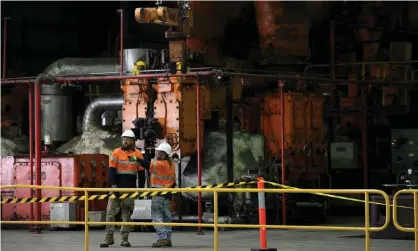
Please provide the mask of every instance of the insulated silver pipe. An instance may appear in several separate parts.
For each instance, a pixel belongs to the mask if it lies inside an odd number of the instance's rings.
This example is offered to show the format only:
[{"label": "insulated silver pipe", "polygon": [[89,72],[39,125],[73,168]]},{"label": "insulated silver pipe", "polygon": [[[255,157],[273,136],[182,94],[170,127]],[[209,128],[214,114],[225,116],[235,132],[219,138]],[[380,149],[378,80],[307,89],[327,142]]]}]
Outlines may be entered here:
[{"label": "insulated silver pipe", "polygon": [[82,131],[84,132],[96,128],[100,125],[101,121],[101,115],[106,111],[114,111],[121,110],[124,102],[123,96],[118,97],[104,97],[98,98],[89,104],[84,113],[83,120]]}]

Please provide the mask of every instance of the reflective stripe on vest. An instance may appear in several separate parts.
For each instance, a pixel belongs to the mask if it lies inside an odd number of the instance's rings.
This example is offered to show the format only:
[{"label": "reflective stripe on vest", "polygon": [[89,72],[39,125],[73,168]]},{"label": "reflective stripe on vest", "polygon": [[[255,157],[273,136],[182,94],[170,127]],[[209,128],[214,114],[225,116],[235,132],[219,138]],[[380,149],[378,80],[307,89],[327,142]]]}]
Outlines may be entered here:
[{"label": "reflective stripe on vest", "polygon": [[152,188],[166,188],[166,186],[157,184],[152,184]]},{"label": "reflective stripe on vest", "polygon": [[116,162],[117,164],[124,165],[138,165],[138,162],[134,161],[124,160],[119,160],[113,157],[112,156],[112,161]]},{"label": "reflective stripe on vest", "polygon": [[120,174],[124,174],[133,175],[137,175],[137,171],[123,170],[117,170],[117,172],[115,173]]},{"label": "reflective stripe on vest", "polygon": [[110,159],[110,162],[115,162],[116,165],[118,163],[118,159],[114,156],[112,155]]},{"label": "reflective stripe on vest", "polygon": [[143,158],[142,154],[141,152],[137,150],[129,152],[123,151],[119,148],[113,152],[109,162],[109,166],[116,168],[117,172],[117,174],[123,174],[136,175],[138,171],[142,171],[143,169],[139,164],[138,162],[134,161],[129,161],[129,157],[132,156],[139,158]]}]

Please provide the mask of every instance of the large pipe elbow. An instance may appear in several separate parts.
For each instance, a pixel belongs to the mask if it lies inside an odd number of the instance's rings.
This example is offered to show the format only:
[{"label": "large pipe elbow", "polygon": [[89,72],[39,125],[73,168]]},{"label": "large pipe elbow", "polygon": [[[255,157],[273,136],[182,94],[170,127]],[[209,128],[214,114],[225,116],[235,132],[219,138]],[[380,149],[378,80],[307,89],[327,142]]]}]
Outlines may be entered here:
[{"label": "large pipe elbow", "polygon": [[[45,68],[42,76],[52,76],[50,77],[69,75],[105,74],[119,74],[120,70],[120,63],[117,58],[63,58],[54,62]],[[84,115],[82,128],[83,132],[93,128],[97,128],[100,122],[100,116],[106,111],[114,111],[121,110],[123,103],[123,97],[103,97],[95,100],[89,104],[85,111]],[[58,84],[49,88],[45,86],[43,92],[51,89],[55,90]]]},{"label": "large pipe elbow", "polygon": [[100,123],[101,115],[106,111],[114,111],[121,110],[124,102],[123,96],[119,97],[104,97],[98,98],[89,104],[85,111],[83,119],[83,123],[82,128],[83,132],[91,130],[98,127]]}]

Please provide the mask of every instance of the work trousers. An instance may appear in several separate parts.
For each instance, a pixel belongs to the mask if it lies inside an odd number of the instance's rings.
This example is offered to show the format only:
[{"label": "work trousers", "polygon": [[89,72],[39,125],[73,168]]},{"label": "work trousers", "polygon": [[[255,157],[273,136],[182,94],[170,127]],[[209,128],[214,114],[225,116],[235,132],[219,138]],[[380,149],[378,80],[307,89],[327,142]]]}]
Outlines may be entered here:
[{"label": "work trousers", "polygon": [[[115,222],[115,217],[121,210],[122,221],[125,222],[130,222],[132,213],[133,213],[134,207],[134,203],[135,199],[131,198],[125,198],[123,199],[109,199],[107,207],[106,221],[109,222]],[[120,231],[122,236],[127,238],[129,234],[130,230],[130,226],[122,226]],[[107,225],[105,230],[107,235],[113,235],[113,234],[115,230],[115,226]]]},{"label": "work trousers", "polygon": [[[167,198],[162,196],[153,196],[152,199],[151,209],[152,213],[152,222],[163,223],[171,223],[172,221],[170,207],[170,199]],[[157,233],[157,236],[158,240],[171,240],[172,231],[172,227],[170,226],[154,226],[155,229]]]}]

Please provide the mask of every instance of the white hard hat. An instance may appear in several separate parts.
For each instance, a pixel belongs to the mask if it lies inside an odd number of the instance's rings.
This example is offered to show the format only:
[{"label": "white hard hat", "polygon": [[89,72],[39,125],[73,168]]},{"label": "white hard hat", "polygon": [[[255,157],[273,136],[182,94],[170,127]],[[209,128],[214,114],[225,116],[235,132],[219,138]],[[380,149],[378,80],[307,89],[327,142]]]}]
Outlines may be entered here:
[{"label": "white hard hat", "polygon": [[122,137],[136,138],[135,137],[135,135],[133,131],[131,130],[125,130],[121,136]]},{"label": "white hard hat", "polygon": [[161,143],[155,150],[160,151],[162,151],[169,155],[171,155],[172,149],[170,145],[171,144],[169,144],[165,142]]}]

